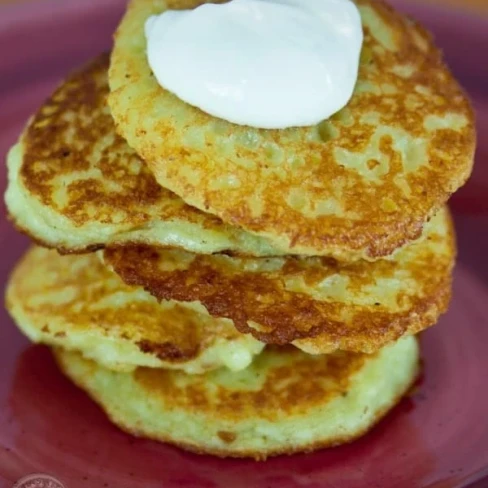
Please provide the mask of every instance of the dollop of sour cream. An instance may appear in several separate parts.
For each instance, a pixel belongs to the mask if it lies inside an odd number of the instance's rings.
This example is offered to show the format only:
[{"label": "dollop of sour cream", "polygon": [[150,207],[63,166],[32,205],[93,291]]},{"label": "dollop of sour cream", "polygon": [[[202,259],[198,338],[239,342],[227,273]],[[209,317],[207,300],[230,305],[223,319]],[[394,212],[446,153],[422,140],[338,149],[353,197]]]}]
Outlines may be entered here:
[{"label": "dollop of sour cream", "polygon": [[347,104],[351,97],[357,80],[363,33],[359,11],[351,0],[234,0],[221,4],[204,4],[192,10],[170,10],[147,19],[145,26],[148,62],[159,84],[182,100],[214,116],[236,124],[268,129],[280,129],[289,127],[314,125],[336,113]]}]

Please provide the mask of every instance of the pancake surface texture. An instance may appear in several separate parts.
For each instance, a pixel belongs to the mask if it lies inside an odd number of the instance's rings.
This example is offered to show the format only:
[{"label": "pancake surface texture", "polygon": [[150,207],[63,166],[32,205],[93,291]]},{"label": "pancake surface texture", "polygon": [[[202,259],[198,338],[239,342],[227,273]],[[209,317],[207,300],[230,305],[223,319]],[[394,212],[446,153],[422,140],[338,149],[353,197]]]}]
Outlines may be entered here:
[{"label": "pancake surface texture", "polygon": [[198,253],[229,251],[252,255],[275,255],[280,253],[264,240],[223,223],[217,218],[186,205],[179,197],[159,185],[148,168],[122,138],[116,135],[115,128],[106,100],[108,95],[108,56],[101,56],[86,67],[68,78],[44,104],[28,125],[18,143],[8,155],[9,185],[6,194],[6,202],[12,220],[19,229],[43,245],[56,248],[62,252],[83,252],[101,248],[108,243],[140,242],[155,245],[180,247]]},{"label": "pancake surface texture", "polygon": [[56,350],[55,355],[63,372],[102,406],[111,420],[122,429],[136,435],[174,444],[193,451],[221,456],[264,458],[271,455],[310,451],[351,441],[363,434],[391,409],[409,389],[418,375],[419,351],[417,340],[410,336],[370,356],[339,352],[332,355],[311,356],[292,348],[281,350],[267,349],[245,370],[235,373],[220,369],[201,376],[187,375],[181,372],[139,368],[134,373],[117,373],[105,369],[75,353]]},{"label": "pancake surface texture", "polygon": [[264,346],[250,336],[239,334],[230,321],[215,319],[181,304],[169,303],[160,304],[150,295],[140,288],[125,286],[118,276],[107,269],[94,254],[79,256],[59,256],[57,252],[39,248],[32,248],[16,267],[7,286],[6,301],[7,308],[21,330],[33,341],[76,351],[108,368],[129,371],[139,366],[162,368],[181,369],[189,373],[200,373],[225,366],[237,370],[247,367],[255,355],[260,353]]},{"label": "pancake surface texture", "polygon": [[357,0],[365,36],[358,79],[353,97],[343,110],[316,126],[281,130],[265,130],[236,125],[213,117],[185,103],[159,85],[152,74],[146,59],[146,43],[143,30],[146,19],[169,8],[192,8],[203,2],[178,0],[132,0],[116,34],[109,75],[111,92],[109,102],[118,131],[148,164],[160,184],[178,194],[189,204],[220,217],[225,222],[266,238],[284,253],[331,256],[347,262],[359,258],[371,260],[391,254],[399,247],[419,237],[424,224],[469,177],[472,167],[475,141],[474,118],[470,103],[446,67],[429,34],[415,23],[396,12],[381,0]]},{"label": "pancake surface texture", "polygon": [[414,334],[435,323],[441,313],[446,310],[451,295],[451,274],[455,257],[454,232],[447,207],[427,224],[425,233],[420,240],[404,248],[391,260],[382,260],[374,262],[360,261],[349,264],[340,264],[329,258],[240,258],[221,255],[205,256],[176,251],[142,247],[107,248],[104,253],[105,262],[117,272],[127,284],[142,286],[159,299],[200,302],[212,316],[231,318],[239,331],[251,334],[262,342],[280,344],[292,343],[309,353],[327,353],[337,349],[361,352],[372,352],[405,334]]}]

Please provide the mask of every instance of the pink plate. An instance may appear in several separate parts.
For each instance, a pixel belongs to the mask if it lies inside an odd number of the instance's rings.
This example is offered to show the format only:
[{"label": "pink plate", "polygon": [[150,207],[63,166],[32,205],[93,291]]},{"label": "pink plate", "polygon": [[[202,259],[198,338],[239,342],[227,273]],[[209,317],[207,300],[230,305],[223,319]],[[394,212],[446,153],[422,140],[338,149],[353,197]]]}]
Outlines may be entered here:
[{"label": "pink plate", "polygon": [[[16,480],[30,473],[45,473],[57,477],[68,488],[158,488],[163,487],[242,488],[247,487],[278,488],[362,488],[366,487],[433,488],[488,487],[488,375],[488,166],[488,64],[485,59],[488,46],[488,22],[475,17],[397,0],[400,6],[425,22],[437,35],[451,65],[472,95],[478,111],[479,137],[478,162],[473,180],[453,201],[459,235],[460,257],[455,280],[455,295],[451,309],[438,326],[425,333],[422,340],[425,359],[425,375],[420,387],[369,435],[350,445],[309,455],[276,458],[264,463],[217,459],[192,455],[171,447],[130,437],[111,426],[97,406],[58,373],[47,348],[30,346],[15,328],[5,311],[0,310],[0,488],[11,487]],[[38,1],[25,7],[12,7],[0,9],[0,157],[4,155],[29,115],[66,72],[110,45],[110,36],[123,9],[123,0]],[[0,277],[5,282],[9,271],[28,244],[27,239],[18,235],[7,222],[3,208],[0,224]],[[5,170],[0,175],[0,190],[5,186]]]}]

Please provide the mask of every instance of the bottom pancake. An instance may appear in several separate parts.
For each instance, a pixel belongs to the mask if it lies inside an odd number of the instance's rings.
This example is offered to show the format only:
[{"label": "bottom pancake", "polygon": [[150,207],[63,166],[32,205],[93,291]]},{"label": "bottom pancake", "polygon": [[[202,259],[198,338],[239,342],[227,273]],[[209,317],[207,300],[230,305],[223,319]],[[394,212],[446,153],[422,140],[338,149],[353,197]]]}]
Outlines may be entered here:
[{"label": "bottom pancake", "polygon": [[98,403],[117,426],[132,434],[165,442],[202,454],[211,454],[224,457],[250,457],[259,460],[273,455],[306,452],[351,441],[367,432],[408,392],[419,372],[419,349],[417,339],[408,336],[372,355],[341,352],[319,356],[308,355],[292,347],[279,348],[269,347],[244,371],[232,372],[224,368],[197,376],[174,370],[139,368],[131,373],[108,370],[76,353],[55,349],[54,354],[63,372]]}]

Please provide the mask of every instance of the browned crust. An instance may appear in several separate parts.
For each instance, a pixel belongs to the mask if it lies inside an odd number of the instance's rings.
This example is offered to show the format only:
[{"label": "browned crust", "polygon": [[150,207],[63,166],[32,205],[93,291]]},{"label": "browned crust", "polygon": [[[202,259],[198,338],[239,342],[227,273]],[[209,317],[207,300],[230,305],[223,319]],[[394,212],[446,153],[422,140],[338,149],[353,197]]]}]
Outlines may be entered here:
[{"label": "browned crust", "polygon": [[361,335],[354,337],[344,337],[340,330],[336,329],[335,334],[330,334],[326,327],[319,334],[304,339],[300,339],[296,342],[297,346],[314,353],[331,352],[331,342],[336,345],[332,350],[336,349],[372,353],[388,344],[397,340],[406,335],[414,335],[437,323],[439,317],[447,311],[452,295],[452,279],[450,278],[441,284],[437,293],[425,300],[419,300],[408,313],[391,315],[389,320],[385,315],[378,321],[374,320],[368,321],[369,317],[365,315],[363,320],[358,324],[358,328],[362,329]]},{"label": "browned crust", "polygon": [[[392,312],[382,305],[380,295],[377,307],[361,307],[338,301],[319,301],[306,294],[287,291],[282,284],[286,277],[303,271],[300,267],[309,262],[290,257],[281,272],[276,274],[238,271],[226,268],[221,259],[210,256],[195,256],[191,263],[183,269],[163,270],[160,265],[165,262],[165,251],[143,246],[107,248],[104,253],[105,261],[130,285],[143,287],[159,300],[200,301],[212,316],[230,318],[239,332],[249,333],[262,342],[283,345],[300,339],[309,344],[307,350],[318,352],[330,352],[336,349],[370,353],[406,334],[414,334],[434,324],[440,315],[446,311],[451,297],[452,278],[451,273],[455,257],[455,243],[452,222],[448,217],[447,251],[442,256],[428,247],[428,241],[412,245],[424,249],[410,255],[413,261],[404,264],[421,292],[416,296],[416,290],[411,290],[410,305],[404,312]],[[319,266],[312,266],[303,273],[308,284],[318,283],[331,273],[346,274],[355,280],[350,286],[362,287],[374,283],[376,279],[389,275],[398,265],[397,261],[357,262],[346,266],[330,259],[322,258]],[[350,318],[346,321],[335,318],[345,314]],[[250,321],[260,325],[259,330],[249,325]]]},{"label": "browned crust", "polygon": [[212,455],[221,458],[250,458],[256,461],[264,461],[268,458],[283,455],[306,454],[322,449],[335,447],[352,442],[365,435],[369,432],[401,401],[404,396],[408,395],[416,383],[421,373],[421,362],[419,362],[417,374],[413,377],[411,381],[401,394],[397,395],[388,405],[378,412],[373,422],[366,428],[352,435],[344,436],[339,435],[332,439],[325,441],[318,441],[305,446],[298,447],[292,446],[288,446],[281,449],[271,449],[264,452],[260,451],[245,450],[232,448],[234,442],[228,442],[229,449],[217,449],[192,443],[176,442],[171,438],[166,436],[157,436],[148,434],[142,429],[135,429],[124,425],[117,421],[107,410],[101,401],[85,389],[82,381],[77,381],[68,374],[63,366],[62,361],[57,357],[55,349],[53,355],[60,369],[75,385],[86,393],[104,412],[110,421],[123,431],[131,435],[169,444],[198,455]]},{"label": "browned crust", "polygon": [[142,352],[151,354],[164,361],[179,362],[184,362],[199,356],[201,351],[198,343],[189,348],[182,348],[170,342],[160,343],[156,343],[146,340],[142,340],[136,343]]},{"label": "browned crust", "polygon": [[233,442],[237,439],[237,434],[233,432],[227,431],[218,431],[218,433],[217,434],[220,439],[229,444]]},{"label": "browned crust", "polygon": [[[408,333],[415,333],[435,323],[439,315],[446,311],[451,297],[451,275],[447,276],[437,284],[431,295],[415,301],[407,312],[395,314],[386,312],[364,312],[356,314],[354,322],[347,327],[343,322],[328,320],[326,315],[335,314],[333,305],[319,303],[303,294],[278,291],[275,283],[248,273],[243,273],[231,278],[217,274],[215,270],[199,263],[200,259],[188,270],[166,273],[157,271],[149,277],[145,274],[146,256],[150,249],[137,247],[124,249],[119,261],[114,255],[115,249],[108,249],[105,254],[107,260],[127,284],[133,286],[142,286],[159,300],[200,301],[212,316],[230,318],[241,333],[250,333],[257,339],[263,342],[283,345],[296,340],[325,336],[328,343],[336,344],[338,349],[343,349],[370,352]],[[271,297],[277,294],[281,301],[273,300],[271,306],[261,307],[251,298],[252,294]],[[248,326],[249,320],[261,325],[272,332],[264,332]]]}]

